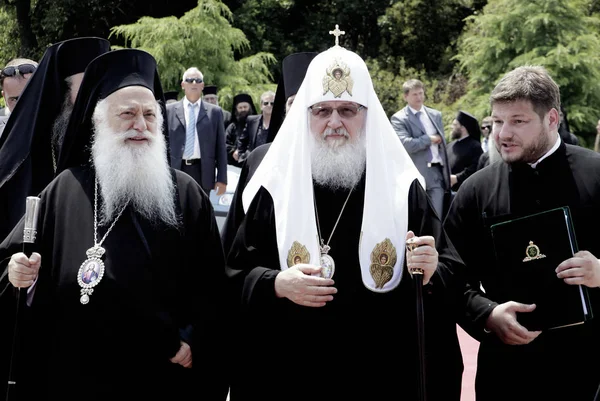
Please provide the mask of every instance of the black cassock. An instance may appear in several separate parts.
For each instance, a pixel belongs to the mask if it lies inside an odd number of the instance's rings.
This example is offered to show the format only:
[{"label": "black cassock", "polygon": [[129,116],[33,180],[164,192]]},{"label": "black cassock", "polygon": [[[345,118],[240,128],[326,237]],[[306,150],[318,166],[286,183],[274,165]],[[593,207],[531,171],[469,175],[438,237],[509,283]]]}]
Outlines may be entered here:
[{"label": "black cassock", "polygon": [[461,184],[471,175],[476,171],[479,159],[483,152],[480,142],[470,136],[469,136],[462,139],[453,141],[448,144],[447,149],[448,161],[451,173],[457,176],[457,182],[452,188],[453,191],[457,191]]},{"label": "black cassock", "polygon": [[[163,400],[186,395],[195,399],[224,399],[227,391],[222,374],[224,315],[224,259],[217,226],[209,199],[189,176],[172,169],[177,187],[177,207],[183,222],[178,229],[147,222],[128,206],[101,246],[107,249],[103,259],[106,268],[104,276],[94,290],[87,305],[80,304],[80,288],[77,282],[78,271],[86,256],[86,250],[94,245],[94,173],[86,168],[75,168],[64,172],[43,191],[36,246],[42,257],[42,264],[30,307],[26,309],[23,344],[17,381],[20,399],[143,400]],[[21,250],[23,226],[22,220],[0,248],[3,273],[0,290],[2,302],[9,302],[15,291],[5,275],[9,256]],[[186,369],[169,361],[179,349],[181,339],[192,345],[193,369]],[[105,235],[108,226],[98,228],[98,242]]]},{"label": "black cassock", "polygon": [[[595,391],[600,381],[600,370],[597,365],[600,360],[600,288],[590,288],[589,293],[595,318],[582,325],[546,331],[528,345],[505,345],[493,334],[485,334],[483,330],[488,316],[495,305],[502,302],[497,272],[503,266],[495,266],[489,226],[495,223],[538,212],[564,206],[570,207],[579,250],[590,251],[597,259],[600,255],[600,242],[597,237],[600,224],[600,156],[590,150],[561,143],[560,147],[533,169],[526,164],[510,166],[502,162],[495,163],[475,174],[458,191],[444,226],[448,235],[466,264],[470,287],[465,293],[469,323],[464,327],[473,336],[480,340],[476,386],[478,400],[593,400]],[[479,291],[481,282],[486,294]]]},{"label": "black cassock", "polygon": [[[280,269],[274,222],[273,202],[269,193],[262,187],[253,201],[232,245],[227,264],[231,285],[240,302],[235,353],[239,356],[234,364],[231,400],[338,400],[361,399],[384,400],[399,399],[416,400],[418,365],[415,293],[412,280],[405,267],[400,285],[388,293],[376,293],[363,286],[358,255],[365,186],[364,177],[351,195],[330,243],[330,254],[336,262],[334,281],[338,292],[326,306],[318,308],[300,306],[285,298],[277,298],[274,291],[274,280]],[[460,298],[454,291],[454,281],[459,274],[450,274],[450,266],[460,273],[462,263],[441,233],[441,224],[435,215],[420,184],[415,180],[409,192],[409,228],[417,235],[434,235],[440,255],[439,269],[424,292],[427,364],[428,400],[459,400],[463,365],[456,332],[455,307]],[[315,196],[322,235],[327,240],[349,192],[341,190],[334,192],[315,185]]]}]

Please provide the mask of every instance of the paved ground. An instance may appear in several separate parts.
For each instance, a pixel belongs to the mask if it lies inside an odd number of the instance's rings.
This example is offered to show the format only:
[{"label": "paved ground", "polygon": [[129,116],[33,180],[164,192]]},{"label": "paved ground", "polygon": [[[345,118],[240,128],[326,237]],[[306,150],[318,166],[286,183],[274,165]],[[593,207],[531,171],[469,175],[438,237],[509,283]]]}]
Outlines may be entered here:
[{"label": "paved ground", "polygon": [[479,342],[474,339],[458,326],[456,327],[463,356],[464,370],[463,377],[461,401],[475,401],[474,383],[476,368],[477,354],[479,346]]}]

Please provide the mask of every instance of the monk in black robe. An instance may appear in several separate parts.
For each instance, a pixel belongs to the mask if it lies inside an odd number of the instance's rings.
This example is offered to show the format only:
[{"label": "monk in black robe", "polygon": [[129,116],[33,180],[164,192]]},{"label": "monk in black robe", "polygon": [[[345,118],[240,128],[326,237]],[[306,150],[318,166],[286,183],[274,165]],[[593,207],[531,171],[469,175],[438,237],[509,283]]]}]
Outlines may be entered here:
[{"label": "monk in black robe", "polygon": [[592,151],[563,143],[558,134],[560,97],[558,87],[545,70],[539,67],[520,67],[507,74],[498,84],[491,95],[494,124],[493,139],[504,161],[494,163],[475,174],[463,184],[457,194],[444,226],[450,238],[467,266],[468,285],[465,291],[466,315],[469,321],[464,327],[471,335],[481,341],[478,358],[476,385],[477,400],[592,400],[600,382],[600,371],[593,365],[600,359],[600,322],[597,317],[581,325],[542,331],[528,330],[521,322],[520,316],[533,311],[534,306],[503,299],[505,292],[500,271],[507,266],[496,266],[490,225],[563,206],[570,207],[579,253],[557,266],[557,277],[572,285],[585,285],[588,289],[593,313],[600,309],[600,263],[595,255],[600,255],[597,231],[600,220],[600,157]]},{"label": "monk in black robe", "polygon": [[[453,288],[461,262],[445,235],[423,187],[422,178],[396,136],[374,92],[366,64],[355,54],[337,46],[313,58],[306,77],[278,134],[258,166],[247,164],[247,171],[255,171],[242,195],[246,213],[228,254],[227,267],[232,291],[238,300],[235,356],[232,372],[231,400],[270,400],[417,399],[419,367],[415,288],[410,271],[416,267],[424,268],[425,348],[425,377],[428,400],[460,400],[462,361],[456,331],[456,311],[463,296]],[[338,66],[345,85],[323,92],[324,74],[331,78]],[[405,255],[404,245],[407,238],[414,238],[421,246]],[[317,238],[322,239],[322,257]],[[386,152],[393,153],[393,159],[385,157]],[[252,163],[254,151],[247,162]]]},{"label": "monk in black robe", "polygon": [[[128,49],[108,53],[94,60],[86,71],[65,139],[69,152],[62,152],[58,176],[42,191],[36,252],[30,256],[19,253],[23,230],[22,220],[0,247],[3,274],[0,283],[1,299],[12,298],[15,287],[29,288],[22,327],[21,348],[17,367],[19,399],[160,400],[176,398],[226,399],[227,389],[222,378],[222,335],[225,321],[223,255],[216,223],[209,198],[189,176],[169,168],[164,131],[164,106],[154,58],[147,53]],[[90,254],[96,245],[104,249],[104,253]]]}]

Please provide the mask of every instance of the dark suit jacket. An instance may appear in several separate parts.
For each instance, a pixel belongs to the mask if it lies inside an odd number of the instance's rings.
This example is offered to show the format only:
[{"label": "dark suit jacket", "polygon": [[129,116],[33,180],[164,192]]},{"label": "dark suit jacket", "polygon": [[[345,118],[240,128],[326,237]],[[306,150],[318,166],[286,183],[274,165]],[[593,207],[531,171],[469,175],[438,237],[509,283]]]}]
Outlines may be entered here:
[{"label": "dark suit jacket", "polygon": [[[202,181],[200,185],[204,188],[213,188],[216,182],[227,183],[227,152],[226,154],[223,114],[220,107],[201,101],[196,125],[201,155],[201,165]],[[171,162],[173,168],[180,169],[181,167],[186,138],[185,114],[182,100],[167,105],[167,114],[169,130],[169,139]],[[215,167],[217,171],[215,181]]]}]

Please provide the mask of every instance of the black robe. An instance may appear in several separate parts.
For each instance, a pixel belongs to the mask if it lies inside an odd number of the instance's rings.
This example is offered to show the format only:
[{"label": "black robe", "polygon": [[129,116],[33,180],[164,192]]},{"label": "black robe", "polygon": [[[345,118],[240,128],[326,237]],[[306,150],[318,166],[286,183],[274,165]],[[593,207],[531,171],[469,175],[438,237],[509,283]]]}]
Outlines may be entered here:
[{"label": "black robe", "polygon": [[451,174],[456,175],[457,179],[457,183],[452,188],[453,191],[457,191],[461,184],[472,174],[477,170],[478,163],[480,156],[483,152],[480,142],[470,136],[468,136],[463,139],[453,141],[448,144],[447,149],[448,161],[450,168]]},{"label": "black robe", "polygon": [[[363,286],[358,256],[365,184],[363,178],[348,202],[330,243],[330,255],[336,260],[335,285],[338,292],[326,306],[319,308],[305,307],[275,296],[274,281],[280,270],[272,198],[264,188],[260,189],[238,231],[229,254],[226,268],[232,288],[240,303],[237,332],[235,371],[231,391],[231,400],[338,400],[361,399],[384,400],[399,399],[416,400],[417,374],[416,298],[412,280],[404,265],[403,277],[398,287],[386,293],[376,293]],[[442,232],[441,223],[435,214],[422,187],[416,180],[412,185],[409,196],[409,229],[420,235],[434,235],[440,255],[440,266],[424,292],[428,400],[459,401],[463,364],[456,331],[455,306],[462,298],[454,292],[455,275],[449,274],[451,264],[458,272],[462,263]],[[345,191],[334,192],[315,185],[315,195],[321,231],[327,239],[349,192]]]},{"label": "black robe", "polygon": [[[535,170],[524,164],[510,166],[503,162],[497,162],[475,173],[458,192],[444,226],[451,240],[467,266],[469,286],[465,294],[468,322],[464,327],[471,335],[480,340],[476,386],[478,400],[592,400],[600,381],[600,370],[597,365],[600,360],[600,288],[589,288],[593,311],[597,316],[583,325],[564,328],[544,332],[528,345],[505,345],[493,334],[487,334],[483,331],[486,321],[494,306],[507,300],[501,299],[502,290],[495,272],[494,256],[489,227],[494,223],[562,206],[570,206],[579,250],[586,250],[599,257],[598,227],[600,227],[600,155],[586,149],[561,143],[560,147],[551,155],[540,162]],[[480,289],[480,282],[485,290],[485,295]]]},{"label": "black robe", "polygon": [[[224,260],[217,227],[209,198],[189,176],[173,169],[177,190],[177,207],[182,223],[177,229],[145,220],[128,206],[102,245],[107,251],[103,258],[106,270],[104,276],[94,289],[87,306],[80,303],[80,288],[77,282],[78,269],[86,257],[86,250],[94,245],[94,173],[86,168],[64,170],[42,193],[36,250],[43,256],[31,306],[26,308],[22,339],[24,346],[20,359],[18,389],[22,400],[57,399],[115,400],[136,399],[154,400],[175,399],[182,396],[214,400],[225,399],[228,390],[222,375],[224,315]],[[21,250],[23,226],[22,220],[0,246],[3,274],[0,281],[1,301],[13,298],[14,289],[7,279],[6,266],[10,255]],[[181,339],[192,346],[193,369],[186,369],[169,361],[179,349]],[[99,226],[98,241],[105,235],[108,226]]]},{"label": "black robe", "polygon": [[245,215],[243,207],[242,196],[244,190],[269,149],[271,144],[267,143],[258,147],[250,153],[249,157],[243,162],[237,186],[233,196],[231,204],[221,231],[221,238],[226,256],[235,237],[237,231]]}]

